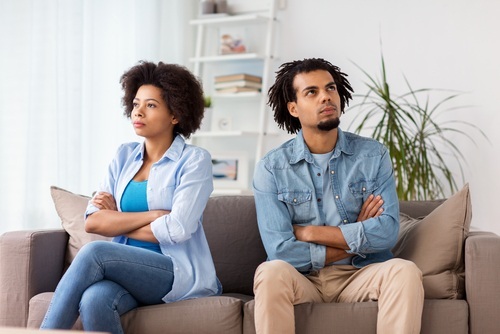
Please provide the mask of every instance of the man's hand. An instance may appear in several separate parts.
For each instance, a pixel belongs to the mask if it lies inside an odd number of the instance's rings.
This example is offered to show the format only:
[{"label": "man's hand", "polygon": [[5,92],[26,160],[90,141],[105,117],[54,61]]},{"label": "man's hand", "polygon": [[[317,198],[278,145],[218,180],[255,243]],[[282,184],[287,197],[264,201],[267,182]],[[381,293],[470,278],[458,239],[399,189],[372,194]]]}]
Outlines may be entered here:
[{"label": "man's hand", "polygon": [[91,203],[95,206],[101,210],[110,210],[117,211],[117,209],[116,202],[114,198],[110,193],[104,192],[97,192],[91,200]]},{"label": "man's hand", "polygon": [[[349,249],[340,228],[336,226],[311,226],[313,225],[302,226],[297,224],[293,224],[293,230],[295,237],[298,241],[310,242],[327,246],[342,250]],[[382,206],[384,203],[380,195],[374,196],[372,193],[363,204],[357,221],[361,222],[370,218],[377,217],[381,215],[383,211]],[[336,254],[335,257],[341,254]]]},{"label": "man's hand", "polygon": [[361,222],[370,218],[378,217],[382,214],[383,210],[382,206],[384,202],[383,201],[380,195],[374,196],[372,193],[363,204],[363,205],[357,219],[358,222]]}]

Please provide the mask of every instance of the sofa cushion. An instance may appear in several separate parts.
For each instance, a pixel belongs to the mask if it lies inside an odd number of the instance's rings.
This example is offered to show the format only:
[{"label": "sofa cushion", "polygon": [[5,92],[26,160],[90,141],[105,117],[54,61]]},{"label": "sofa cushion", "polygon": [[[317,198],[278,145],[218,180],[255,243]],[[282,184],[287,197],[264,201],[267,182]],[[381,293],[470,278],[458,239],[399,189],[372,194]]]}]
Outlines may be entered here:
[{"label": "sofa cushion", "polygon": [[444,202],[424,218],[413,218],[404,214],[400,214],[400,231],[398,240],[393,250],[394,256],[413,261],[421,270],[423,275],[423,283],[425,291],[425,299],[459,299],[464,297],[464,271],[465,271],[463,254],[464,242],[468,234],[471,220],[471,203],[468,183],[458,192]]},{"label": "sofa cushion", "polygon": [[[47,311],[53,295],[53,292],[46,292],[35,295],[29,301],[29,310],[27,322],[26,327],[31,328],[39,328],[44,318]],[[73,329],[82,331],[83,327],[79,317],[72,328]]]},{"label": "sofa cushion", "polygon": [[[296,329],[296,334],[328,334],[332,333],[339,334],[375,333],[378,313],[378,302],[358,302],[356,303],[305,303],[294,306]],[[467,302],[463,300],[433,300],[425,299],[423,308],[421,333],[442,333],[469,334],[468,327],[469,312]],[[254,314],[255,302],[251,301],[244,304],[243,334],[255,334]]]},{"label": "sofa cushion", "polygon": [[66,254],[66,264],[70,264],[76,255],[76,254],[83,245],[94,240],[110,240],[110,238],[85,232],[84,225],[84,214],[90,197],[82,195],[75,194],[71,192],[55,186],[51,186],[50,191],[58,216],[60,217],[62,226],[69,235],[68,247]]},{"label": "sofa cushion", "polygon": [[[219,333],[238,334],[242,333],[243,301],[237,298],[226,296],[215,296],[181,301],[165,304],[139,307],[125,314],[121,318],[122,325],[126,334],[156,334],[173,332],[178,333]],[[27,328],[39,328],[50,303],[53,293],[49,292],[36,295],[29,301],[29,314]],[[80,330],[84,329],[79,318],[72,329]]]},{"label": "sofa cushion", "polygon": [[146,333],[151,334],[174,333],[213,333],[236,334],[242,333],[243,315],[242,309],[243,305],[242,301],[236,298],[224,296],[216,296],[180,301],[172,303],[141,307],[135,309],[123,315],[121,319],[124,330],[127,334],[142,334]]}]

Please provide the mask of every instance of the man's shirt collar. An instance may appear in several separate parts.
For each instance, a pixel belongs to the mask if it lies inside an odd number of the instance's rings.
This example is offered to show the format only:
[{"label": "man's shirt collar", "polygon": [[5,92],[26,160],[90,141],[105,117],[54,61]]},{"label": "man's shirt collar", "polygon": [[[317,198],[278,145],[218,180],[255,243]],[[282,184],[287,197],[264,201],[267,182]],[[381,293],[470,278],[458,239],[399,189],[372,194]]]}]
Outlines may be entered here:
[{"label": "man's shirt collar", "polygon": [[[304,140],[302,130],[300,130],[297,134],[293,144],[293,151],[294,153],[290,161],[290,164],[294,164],[300,162],[298,161],[304,160],[309,163],[313,163],[314,159]],[[352,155],[354,153],[351,146],[342,130],[338,127],[338,136],[337,140],[332,157],[338,157],[342,152],[348,155]]]}]

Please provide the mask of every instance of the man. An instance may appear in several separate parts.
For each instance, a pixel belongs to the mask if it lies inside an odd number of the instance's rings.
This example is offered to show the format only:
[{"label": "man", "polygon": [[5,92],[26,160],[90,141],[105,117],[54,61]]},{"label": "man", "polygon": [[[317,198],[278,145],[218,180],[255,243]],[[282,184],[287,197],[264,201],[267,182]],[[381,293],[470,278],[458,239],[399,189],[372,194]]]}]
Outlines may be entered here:
[{"label": "man", "polygon": [[297,136],[269,153],[257,164],[253,184],[259,229],[269,259],[257,268],[254,281],[255,303],[255,322],[257,333],[295,333],[294,305],[307,302],[355,302],[378,300],[377,333],[419,333],[424,296],[421,271],[410,261],[392,258],[391,250],[397,239],[399,227],[399,206],[391,160],[385,147],[376,141],[343,131],[339,128],[340,117],[352,96],[352,89],[344,73],[327,61],[313,58],[283,64],[277,73],[276,81],[269,91],[269,105],[274,109],[274,118],[278,125]]}]

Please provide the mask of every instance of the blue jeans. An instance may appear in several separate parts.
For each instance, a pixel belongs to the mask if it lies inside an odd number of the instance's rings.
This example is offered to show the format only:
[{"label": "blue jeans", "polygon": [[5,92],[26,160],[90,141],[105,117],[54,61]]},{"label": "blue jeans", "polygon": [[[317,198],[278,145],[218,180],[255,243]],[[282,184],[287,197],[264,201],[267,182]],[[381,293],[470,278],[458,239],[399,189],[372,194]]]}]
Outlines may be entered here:
[{"label": "blue jeans", "polygon": [[103,241],[95,241],[83,246],[58,284],[50,305],[41,326],[42,329],[71,329],[79,315],[86,331],[101,331],[113,333],[123,333],[120,320],[121,315],[141,305],[150,305],[163,303],[162,298],[171,290],[174,278],[172,260],[167,256],[148,250],[126,245]]}]

